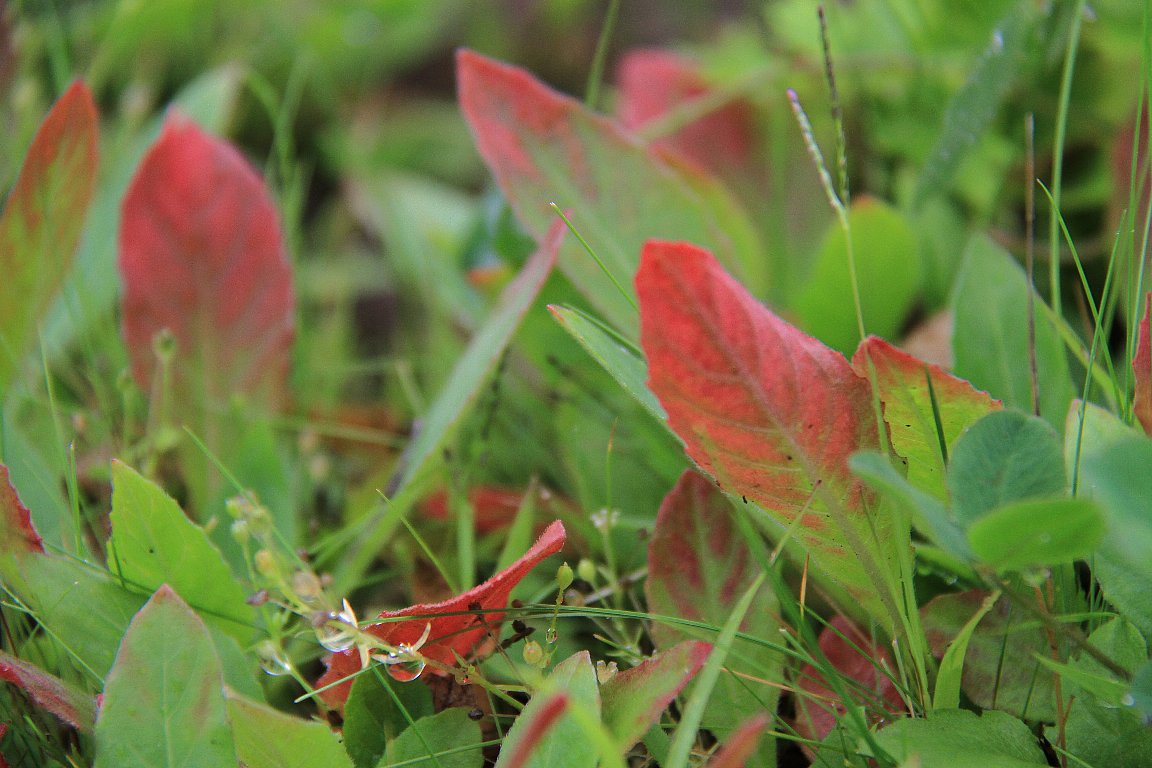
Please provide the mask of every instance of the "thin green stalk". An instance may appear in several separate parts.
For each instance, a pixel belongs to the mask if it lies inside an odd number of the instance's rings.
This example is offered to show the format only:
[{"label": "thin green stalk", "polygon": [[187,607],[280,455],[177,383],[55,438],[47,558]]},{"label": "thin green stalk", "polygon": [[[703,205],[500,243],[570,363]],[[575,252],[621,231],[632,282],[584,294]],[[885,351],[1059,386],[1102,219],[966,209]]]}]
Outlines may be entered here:
[{"label": "thin green stalk", "polygon": [[566,215],[555,202],[550,202],[549,205],[561,219],[583,247],[630,305],[638,311],[638,306],[634,297],[625,289],[592,248]]},{"label": "thin green stalk", "polygon": [[[1063,157],[1072,84],[1086,0],[1076,0],[1072,21],[1069,31],[1057,110],[1053,151],[1053,171],[1052,188],[1053,210],[1059,210],[1062,190]],[[1051,304],[1058,316],[1062,317],[1060,282],[1060,254],[1058,221],[1052,216],[1049,227]]]},{"label": "thin green stalk", "polygon": [[621,4],[619,0],[609,0],[609,5],[597,44],[587,80],[585,102],[586,106],[593,110],[597,109],[609,44],[613,35]]}]

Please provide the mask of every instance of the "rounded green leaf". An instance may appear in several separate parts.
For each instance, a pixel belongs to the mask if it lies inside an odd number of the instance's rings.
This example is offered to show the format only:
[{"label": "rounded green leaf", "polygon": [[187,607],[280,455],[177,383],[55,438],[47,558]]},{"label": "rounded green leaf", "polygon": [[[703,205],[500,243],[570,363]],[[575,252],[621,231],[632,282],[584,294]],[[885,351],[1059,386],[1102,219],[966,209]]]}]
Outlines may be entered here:
[{"label": "rounded green leaf", "polygon": [[1065,488],[1064,463],[1060,438],[1052,427],[1040,419],[1017,411],[998,411],[985,416],[960,437],[955,446],[948,470],[948,485],[953,502],[953,515],[962,526],[968,526],[984,515],[1005,504],[1032,498],[1059,495]]},{"label": "rounded green leaf", "polygon": [[1012,570],[1030,566],[1046,566],[1087,558],[1102,542],[1106,527],[1103,512],[1096,503],[1086,499],[1057,498],[1016,502],[998,508],[980,518],[967,529],[967,537],[973,552],[980,560],[1001,570]]}]

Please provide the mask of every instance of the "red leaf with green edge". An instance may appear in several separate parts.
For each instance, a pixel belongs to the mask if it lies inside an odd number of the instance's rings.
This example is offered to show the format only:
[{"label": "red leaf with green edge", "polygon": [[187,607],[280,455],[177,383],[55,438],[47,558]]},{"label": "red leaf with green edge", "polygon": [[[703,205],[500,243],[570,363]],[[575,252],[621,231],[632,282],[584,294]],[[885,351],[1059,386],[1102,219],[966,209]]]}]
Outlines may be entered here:
[{"label": "red leaf with green edge", "polygon": [[[731,517],[731,503],[709,479],[693,471],[686,471],[662,502],[648,548],[649,575],[644,587],[650,612],[701,622],[721,628],[761,571]],[[754,684],[748,680],[779,680],[782,674],[783,658],[773,651],[737,638],[726,666],[728,670],[749,676],[738,680],[734,674],[723,674],[704,714],[705,722],[732,725],[763,709],[775,710],[778,688]],[[778,604],[771,589],[757,592],[740,630],[756,637],[774,637],[779,633]],[[714,634],[703,633],[673,624],[655,621],[650,632],[657,647],[666,650],[685,639],[716,639]]]},{"label": "red leaf with green edge", "polygon": [[[466,657],[483,649],[484,645],[497,635],[511,591],[529,571],[545,558],[560,551],[566,540],[565,528],[558,520],[547,527],[542,535],[524,555],[510,566],[478,586],[452,599],[434,604],[419,604],[397,611],[385,611],[378,616],[385,622],[369,625],[365,630],[391,646],[415,645],[428,628],[429,635],[419,651],[425,658],[449,666],[455,665],[457,656]],[[351,677],[361,670],[359,651],[354,648],[345,652],[333,654],[327,659],[327,670],[316,683],[317,688],[337,683],[319,695],[331,706],[338,707],[346,700],[352,684]],[[441,672],[430,665],[428,672],[437,673]]]},{"label": "red leaf with green edge", "polygon": [[847,595],[845,610],[861,609],[891,628],[896,622],[887,578],[897,541],[890,518],[868,513],[872,495],[851,473],[846,461],[857,450],[878,447],[879,433],[868,382],[856,374],[843,356],[788,324],[759,303],[704,250],[690,244],[653,241],[645,245],[636,282],[641,318],[641,342],[649,363],[649,386],[668,412],[669,424],[684,443],[688,455],[727,491],[756,502],[807,551],[817,576],[830,581]]},{"label": "red leaf with green edge", "polygon": [[1138,327],[1136,348],[1132,363],[1135,381],[1133,403],[1134,414],[1147,434],[1152,435],[1152,335],[1150,315],[1152,311],[1152,291],[1145,295],[1145,310]]},{"label": "red leaf with green edge", "polygon": [[[695,62],[684,56],[662,49],[642,49],[628,52],[621,60],[617,72],[618,93],[616,111],[621,124],[630,131],[642,131],[679,110],[687,109],[715,97],[716,91]],[[677,127],[674,132],[656,137],[651,143],[662,150],[676,152],[705,168],[711,169],[721,174],[741,169],[749,163],[755,153],[757,137],[752,107],[747,101],[730,99],[697,118]]]},{"label": "red leaf with green edge", "polygon": [[0,392],[5,392],[22,356],[35,341],[36,327],[68,271],[82,231],[95,186],[97,162],[98,116],[90,91],[83,82],[75,82],[60,97],[36,133],[0,219],[0,270],[4,283],[4,301],[0,302]]},{"label": "red leaf with green edge", "polygon": [[644,661],[635,667],[616,674],[601,686],[603,721],[612,733],[622,750],[627,750],[643,737],[650,727],[657,723],[661,714],[706,661],[712,647],[709,643],[698,641],[684,641]]},{"label": "red leaf with green edge", "polygon": [[756,753],[757,746],[762,735],[771,723],[771,719],[767,714],[761,713],[743,722],[724,742],[719,749],[707,763],[707,768],[743,768]]},{"label": "red leaf with green edge", "polygon": [[51,713],[78,730],[89,733],[93,730],[96,712],[94,697],[31,664],[0,650],[0,678],[19,687],[26,692],[35,704]]},{"label": "red leaf with green edge", "polygon": [[945,468],[932,402],[934,394],[945,445],[949,451],[963,430],[988,413],[1001,407],[1001,402],[937,366],[920,360],[877,337],[868,337],[857,349],[851,363],[858,374],[866,379],[875,374],[874,385],[881,401],[893,448],[899,455],[908,460],[908,481],[939,499],[946,499]]},{"label": "red leaf with green edge", "polygon": [[29,510],[23,505],[10,479],[8,467],[0,463],[0,555],[17,555],[29,553],[44,553],[43,542],[32,522]]},{"label": "red leaf with green edge", "polygon": [[547,678],[535,690],[534,694],[506,735],[495,768],[513,768],[517,766],[536,768],[592,768],[600,764],[601,751],[597,743],[589,739],[588,725],[601,722],[601,698],[589,651],[578,652],[556,665]]},{"label": "red leaf with green edge", "polygon": [[123,200],[119,264],[124,284],[122,305],[123,329],[136,381],[146,391],[152,391],[158,366],[153,343],[157,333],[168,328],[175,340],[172,387],[175,402],[200,407],[225,404],[237,393],[246,393],[250,402],[274,410],[283,398],[293,337],[294,301],[291,269],[286,256],[275,204],[259,175],[232,145],[206,133],[179,113],[170,115],[158,140],[142,161]]},{"label": "red leaf with green edge", "polygon": [[[848,618],[838,615],[831,619],[820,635],[818,642],[821,652],[837,676],[846,683],[852,702],[867,707],[869,721],[875,723],[905,709],[900,694],[889,675],[896,669],[888,649],[868,636]],[[796,698],[797,714],[795,727],[800,736],[819,742],[824,739],[847,710],[847,705],[828,684],[819,668],[806,664],[800,671],[796,683]]]},{"label": "red leaf with green edge", "polygon": [[681,238],[710,246],[728,263],[740,265],[756,286],[771,284],[762,273],[767,266],[755,229],[735,198],[702,169],[672,166],[615,122],[587,109],[578,101],[554,91],[523,70],[462,50],[457,57],[459,101],[479,150],[522,225],[540,242],[556,217],[548,203],[575,210],[574,222],[616,281],[610,279],[574,238],[564,244],[559,265],[572,282],[610,323],[633,337],[636,326],[634,305],[621,292],[636,267],[637,254],[646,238],[658,236]]}]

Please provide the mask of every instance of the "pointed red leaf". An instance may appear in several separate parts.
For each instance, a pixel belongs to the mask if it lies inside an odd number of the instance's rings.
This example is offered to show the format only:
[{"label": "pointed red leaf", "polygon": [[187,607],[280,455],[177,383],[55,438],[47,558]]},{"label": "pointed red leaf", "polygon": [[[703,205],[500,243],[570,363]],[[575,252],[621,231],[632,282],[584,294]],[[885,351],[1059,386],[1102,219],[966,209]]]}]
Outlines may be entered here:
[{"label": "pointed red leaf", "polygon": [[24,506],[11,482],[8,467],[0,463],[0,554],[43,553],[43,541],[32,523],[29,510]]},{"label": "pointed red leaf", "polygon": [[[646,146],[619,124],[586,108],[581,102],[553,90],[522,69],[509,66],[466,50],[457,55],[459,101],[481,154],[522,225],[540,242],[556,217],[548,203],[575,210],[574,221],[618,285],[625,285],[645,239],[659,236],[685,239],[711,246],[720,257],[751,272],[767,269],[758,234],[733,195],[702,169],[678,167]],[[632,336],[635,329],[635,307],[574,238],[561,249],[559,267],[610,323]]]},{"label": "pointed red leaf", "polygon": [[[893,446],[898,454],[908,460],[908,480],[917,487],[941,499],[946,498],[945,465],[932,404],[934,395],[945,444],[949,450],[964,430],[984,415],[1001,407],[1001,402],[937,366],[919,359],[893,346],[883,339],[874,336],[863,340],[851,361],[859,376],[868,379],[872,371]],[[927,383],[930,379],[932,387],[930,394]]]},{"label": "pointed red leaf", "polygon": [[[720,628],[761,571],[731,517],[731,503],[710,480],[694,471],[686,471],[662,502],[648,548],[649,575],[644,588],[650,612],[703,622]],[[753,685],[728,673],[721,677],[716,693],[710,698],[705,721],[733,725],[776,700],[778,689]],[[778,679],[782,673],[782,657],[771,649],[737,640],[726,667],[756,680]],[[778,607],[773,590],[763,589],[755,596],[740,629],[755,637],[773,637],[779,632]],[[651,633],[657,648],[670,649],[676,644],[695,635],[671,623],[653,622]]]},{"label": "pointed red leaf", "polygon": [[91,732],[94,726],[96,708],[94,698],[39,668],[16,657],[0,651],[0,678],[19,687],[27,693],[34,703],[80,731]]},{"label": "pointed red leaf", "polygon": [[[510,566],[478,586],[449,600],[434,604],[419,604],[397,611],[382,612],[378,617],[387,621],[366,627],[366,631],[393,646],[415,644],[429,628],[428,638],[418,650],[424,657],[448,665],[456,664],[456,655],[467,657],[497,635],[511,591],[532,568],[545,558],[560,551],[565,543],[566,535],[563,525],[558,520],[547,527],[542,535],[524,555]],[[331,655],[327,661],[328,669],[316,684],[318,688],[343,680],[337,685],[323,692],[320,696],[331,706],[340,706],[347,698],[352,682],[348,677],[360,671],[359,652],[354,648],[348,651]],[[478,611],[495,611],[488,613],[474,613]]]},{"label": "pointed red leaf", "polygon": [[169,116],[159,139],[142,161],[124,199],[120,237],[120,268],[124,283],[123,328],[137,382],[145,390],[151,389],[157,365],[152,343],[162,328],[172,332],[176,343],[173,385],[176,403],[221,404],[240,391],[257,403],[275,409],[284,394],[294,319],[292,275],[283,244],[275,204],[258,174],[230,144],[206,133],[181,114]]},{"label": "pointed red leaf", "polygon": [[[818,643],[821,651],[838,676],[855,684],[850,688],[853,701],[866,707],[873,722],[903,709],[902,700],[890,676],[896,668],[886,647],[877,643],[846,617],[838,615],[832,618],[820,635]],[[796,684],[798,691],[796,698],[797,712],[795,727],[801,737],[820,742],[834,727],[838,718],[846,712],[847,706],[828,685],[821,672],[813,665],[805,665],[800,671]]]},{"label": "pointed red leaf", "polygon": [[688,455],[727,491],[757,502],[786,529],[802,514],[803,519],[792,535],[805,547],[818,574],[836,581],[858,607],[887,620],[890,612],[881,608],[887,595],[882,572],[894,546],[886,518],[869,519],[866,507],[868,492],[852,475],[846,462],[854,451],[878,447],[879,436],[868,382],[855,373],[844,357],[782,320],[754,299],[707,251],[689,244],[651,241],[645,246],[636,280],[641,316],[641,342],[649,363],[649,386],[668,413],[669,426],[683,439]]},{"label": "pointed red leaf", "polygon": [[4,300],[0,302],[0,392],[5,391],[18,360],[34,341],[36,323],[46,311],[68,269],[77,246],[96,183],[98,120],[93,98],[85,83],[76,82],[60,97],[37,132],[0,218],[0,273],[4,286]]},{"label": "pointed red leaf", "polygon": [[1132,363],[1135,381],[1133,405],[1134,414],[1147,434],[1152,435],[1152,332],[1150,332],[1150,313],[1152,313],[1152,291],[1146,294],[1144,314],[1139,322],[1136,348]]},{"label": "pointed red leaf", "polygon": [[[621,124],[630,130],[639,130],[700,99],[714,96],[716,92],[693,61],[674,52],[658,49],[643,49],[628,52],[620,62],[617,75],[618,89],[617,112]],[[702,116],[680,127],[673,133],[656,139],[653,144],[661,149],[678,153],[703,167],[722,173],[739,169],[751,160],[756,142],[754,119],[750,105],[744,101],[729,101]]]},{"label": "pointed red leaf", "polygon": [[707,768],[744,768],[755,754],[761,736],[771,723],[771,719],[766,713],[760,713],[743,722],[724,742],[719,749],[707,763]]}]

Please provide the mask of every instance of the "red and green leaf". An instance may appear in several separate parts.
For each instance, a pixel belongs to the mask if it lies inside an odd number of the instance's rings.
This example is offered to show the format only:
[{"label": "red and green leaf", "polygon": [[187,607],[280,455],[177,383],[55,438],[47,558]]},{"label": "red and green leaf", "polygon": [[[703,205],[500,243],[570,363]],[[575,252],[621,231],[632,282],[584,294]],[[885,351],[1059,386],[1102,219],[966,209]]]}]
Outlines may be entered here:
[{"label": "red and green leaf", "polygon": [[[649,573],[645,588],[649,608],[654,614],[676,617],[722,627],[761,571],[731,518],[731,503],[712,481],[694,471],[686,471],[661,504],[648,550]],[[779,689],[751,684],[731,673],[721,676],[716,693],[711,697],[705,716],[706,722],[734,724],[763,709],[773,709]],[[739,672],[751,679],[778,680],[782,671],[782,658],[772,650],[737,639],[726,665],[730,672]],[[758,637],[775,636],[779,630],[778,607],[773,591],[760,590],[748,611],[740,630]],[[699,634],[677,625],[655,621],[650,632],[658,648],[671,649],[675,644]]]},{"label": "red and green leaf", "polygon": [[[716,91],[695,62],[674,52],[660,49],[641,49],[628,52],[621,60],[617,73],[618,94],[616,108],[619,121],[627,130],[640,131],[674,115],[675,111],[693,108],[704,100],[715,98]],[[674,132],[654,138],[653,145],[663,151],[677,153],[722,175],[745,168],[756,152],[756,127],[751,105],[745,101],[733,99],[721,104],[707,113],[676,128]]]},{"label": "red and green leaf", "polygon": [[759,303],[705,250],[685,243],[651,242],[645,246],[636,280],[641,316],[641,342],[649,363],[649,386],[667,411],[670,425],[684,443],[688,455],[726,491],[757,503],[806,550],[818,574],[832,580],[860,608],[891,627],[893,612],[885,604],[894,540],[889,519],[869,516],[872,495],[850,472],[847,459],[858,450],[877,447],[880,440],[869,384],[853,370],[843,356],[791,326]]},{"label": "red and green leaf", "polygon": [[871,721],[875,722],[903,709],[902,699],[890,675],[896,668],[886,647],[867,635],[849,619],[839,615],[832,618],[820,635],[818,643],[821,652],[835,676],[848,685],[851,702],[845,702],[829,685],[822,671],[814,665],[804,665],[797,678],[797,707],[796,730],[803,737],[817,742],[824,739],[852,703],[861,704],[867,709]]},{"label": "red and green leaf", "polygon": [[600,763],[599,749],[588,737],[588,723],[600,721],[601,698],[589,651],[579,651],[556,666],[534,695],[506,736],[496,768],[592,768]]},{"label": "red and green leaf", "polygon": [[1152,309],[1152,291],[1145,295],[1145,307],[1143,315],[1138,325],[1136,346],[1132,364],[1135,380],[1133,402],[1134,414],[1146,433],[1152,435],[1152,333],[1150,329]]},{"label": "red and green leaf", "polygon": [[0,392],[5,392],[19,361],[36,338],[36,325],[47,310],[71,264],[78,244],[95,187],[97,164],[98,117],[91,93],[83,82],[76,82],[59,98],[36,134],[0,219],[0,271],[4,284],[4,299],[0,304]]},{"label": "red and green leaf", "polygon": [[[498,634],[511,591],[529,571],[545,558],[560,551],[565,543],[566,535],[563,525],[558,520],[547,527],[542,535],[520,559],[482,584],[449,600],[433,604],[419,604],[397,611],[385,611],[378,616],[382,621],[364,629],[389,645],[415,645],[427,629],[429,635],[419,651],[424,657],[444,665],[455,665],[457,657],[466,657],[481,652]],[[331,655],[327,661],[328,669],[317,682],[317,689],[335,683],[320,695],[330,706],[340,706],[346,700],[352,684],[351,677],[361,670],[359,652],[355,648]]]},{"label": "red and green leaf", "polygon": [[226,404],[235,393],[245,393],[252,404],[275,410],[283,400],[294,330],[294,300],[291,269],[287,259],[275,203],[258,174],[232,145],[208,134],[180,114],[171,115],[158,140],[144,158],[126,194],[122,210],[119,265],[124,284],[122,310],[124,335],[131,356],[133,376],[142,388],[151,392],[158,370],[153,340],[165,328],[172,334],[176,346],[171,381],[174,401],[197,408]]},{"label": "red and green leaf", "polygon": [[44,551],[42,540],[32,522],[29,510],[24,506],[11,482],[8,467],[0,463],[0,555],[19,555],[27,553],[40,553]]},{"label": "red and green leaf", "polygon": [[[874,375],[873,383],[881,401],[893,448],[908,461],[908,480],[913,485],[939,499],[946,499],[945,470],[946,464],[941,445],[941,436],[948,452],[965,429],[986,414],[1001,407],[1000,402],[937,366],[920,360],[877,337],[869,337],[859,346],[851,362],[856,371],[864,379]],[[936,411],[940,416],[937,430]]]},{"label": "red and green leaf", "polygon": [[587,109],[580,102],[552,90],[525,71],[463,50],[457,57],[459,101],[480,152],[522,225],[540,241],[556,217],[549,202],[575,211],[574,221],[613,278],[609,278],[574,238],[561,249],[560,266],[573,283],[610,323],[633,336],[636,325],[634,305],[619,289],[635,271],[637,256],[645,239],[658,236],[688,239],[712,247],[728,264],[737,264],[761,285],[766,283],[761,273],[767,262],[749,219],[735,199],[711,177],[698,168],[674,167],[613,121]]},{"label": "red and green leaf", "polygon": [[23,660],[0,651],[0,678],[23,689],[36,705],[51,713],[79,731],[91,733],[94,726],[96,710],[94,698],[60,679]]},{"label": "red and green leaf", "polygon": [[632,668],[617,674],[601,686],[603,721],[612,733],[622,750],[627,750],[643,737],[648,730],[658,722],[661,714],[706,661],[712,646],[702,641],[684,641]]}]

